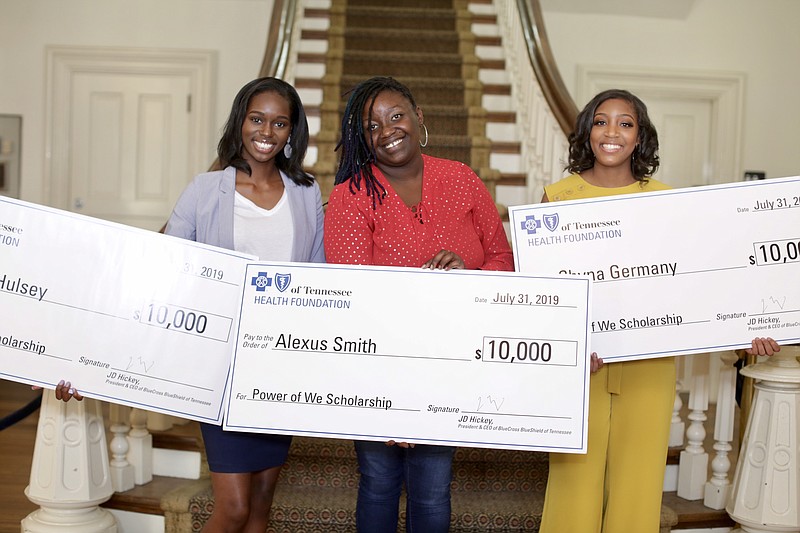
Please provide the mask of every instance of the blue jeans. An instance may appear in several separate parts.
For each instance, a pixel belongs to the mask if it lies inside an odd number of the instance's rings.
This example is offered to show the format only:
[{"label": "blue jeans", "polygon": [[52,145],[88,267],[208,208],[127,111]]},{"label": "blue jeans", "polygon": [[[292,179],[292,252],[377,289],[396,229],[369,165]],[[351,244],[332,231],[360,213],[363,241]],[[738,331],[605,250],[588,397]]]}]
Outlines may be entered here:
[{"label": "blue jeans", "polygon": [[447,446],[417,445],[413,448],[402,448],[398,446],[387,446],[382,442],[355,441],[355,447],[359,462],[360,478],[356,513],[357,533],[397,533],[399,499],[404,481],[407,493],[406,528],[407,533],[445,533],[449,530],[451,509],[450,494],[450,485],[452,478],[452,460],[456,448]]}]

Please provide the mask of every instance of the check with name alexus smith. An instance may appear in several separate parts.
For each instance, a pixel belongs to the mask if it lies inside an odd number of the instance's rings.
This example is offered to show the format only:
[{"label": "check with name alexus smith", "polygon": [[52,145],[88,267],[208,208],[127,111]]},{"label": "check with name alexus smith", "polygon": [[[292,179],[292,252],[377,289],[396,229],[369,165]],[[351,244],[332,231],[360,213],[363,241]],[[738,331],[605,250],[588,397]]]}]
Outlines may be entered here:
[{"label": "check with name alexus smith", "polygon": [[539,275],[587,275],[594,281],[590,347],[608,362],[736,349],[749,346],[752,338],[771,336],[782,344],[800,341],[800,225],[800,176],[636,194],[511,207],[509,211],[516,270]]},{"label": "check with name alexus smith", "polygon": [[160,234],[16,200],[0,198],[0,377],[51,389],[60,378],[70,380],[84,395],[191,419],[219,423],[238,315],[238,301],[245,265],[253,257]]},{"label": "check with name alexus smith", "polygon": [[586,278],[542,277],[507,272],[441,271],[402,268],[278,263],[248,264],[242,297],[240,325],[231,370],[229,394],[224,406],[225,429],[244,431],[383,441],[390,440],[464,446],[585,453],[587,443],[588,357],[586,352],[590,283]]}]

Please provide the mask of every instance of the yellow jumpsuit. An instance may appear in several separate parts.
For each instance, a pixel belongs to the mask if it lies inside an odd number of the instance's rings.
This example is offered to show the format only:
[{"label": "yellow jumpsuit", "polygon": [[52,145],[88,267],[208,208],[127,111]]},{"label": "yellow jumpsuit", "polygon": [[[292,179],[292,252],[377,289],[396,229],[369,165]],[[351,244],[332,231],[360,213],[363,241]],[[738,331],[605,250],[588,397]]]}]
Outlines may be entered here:
[{"label": "yellow jumpsuit", "polygon": [[[549,476],[540,533],[658,533],[664,472],[675,389],[675,367],[673,358],[659,358],[638,361],[609,363],[590,378],[588,453],[584,455],[551,453]],[[665,184],[652,179],[643,185],[639,183],[617,188],[604,188],[591,185],[577,175],[573,175],[545,188],[548,199],[554,201],[668,189]]]}]

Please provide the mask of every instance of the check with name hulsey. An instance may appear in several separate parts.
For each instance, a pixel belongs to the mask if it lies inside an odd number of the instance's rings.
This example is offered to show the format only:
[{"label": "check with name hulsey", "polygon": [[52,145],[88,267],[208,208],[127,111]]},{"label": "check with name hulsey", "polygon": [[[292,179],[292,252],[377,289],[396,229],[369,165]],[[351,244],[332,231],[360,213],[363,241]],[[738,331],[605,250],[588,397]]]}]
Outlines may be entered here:
[{"label": "check with name hulsey", "polygon": [[404,268],[256,263],[248,265],[241,303],[240,327],[232,365],[229,394],[224,405],[225,428],[231,430],[383,441],[389,440],[466,446],[585,453],[587,438],[588,362],[586,350],[590,285],[587,279],[473,271],[436,271]]},{"label": "check with name hulsey", "polygon": [[800,341],[800,245],[800,176],[647,193],[511,207],[509,214],[517,270],[540,275],[573,274],[590,276],[594,283],[590,347],[608,362],[733,349],[749,346],[752,338],[771,336],[783,344]]},{"label": "check with name hulsey", "polygon": [[253,257],[151,232],[11,199],[0,196],[0,376],[10,380],[51,388],[60,379],[68,379],[85,395],[186,418],[219,423],[238,314],[238,302],[245,264]]}]

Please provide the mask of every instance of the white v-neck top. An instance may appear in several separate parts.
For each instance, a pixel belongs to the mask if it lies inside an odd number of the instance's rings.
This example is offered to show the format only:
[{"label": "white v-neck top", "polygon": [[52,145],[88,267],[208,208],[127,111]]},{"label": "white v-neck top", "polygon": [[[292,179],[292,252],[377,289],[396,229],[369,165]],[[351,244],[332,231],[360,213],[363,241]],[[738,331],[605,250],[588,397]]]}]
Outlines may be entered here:
[{"label": "white v-neck top", "polygon": [[291,207],[285,189],[277,204],[271,209],[263,209],[238,192],[235,193],[234,204],[234,250],[258,256],[259,260],[272,261],[290,261],[292,256],[293,228]]}]

